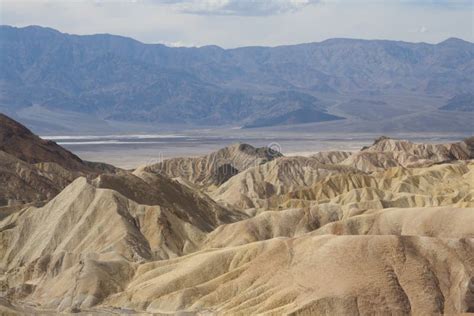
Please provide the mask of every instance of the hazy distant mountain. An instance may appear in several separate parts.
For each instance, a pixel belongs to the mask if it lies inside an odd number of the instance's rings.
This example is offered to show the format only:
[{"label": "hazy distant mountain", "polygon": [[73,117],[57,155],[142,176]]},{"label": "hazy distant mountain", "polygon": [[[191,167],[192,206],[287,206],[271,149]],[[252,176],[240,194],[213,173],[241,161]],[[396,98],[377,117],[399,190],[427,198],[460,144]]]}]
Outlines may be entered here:
[{"label": "hazy distant mountain", "polygon": [[[378,116],[393,115],[408,115],[414,111],[432,109],[436,112],[451,96],[474,92],[474,44],[457,39],[450,39],[436,45],[375,40],[332,39],[319,43],[274,47],[248,47],[233,49],[224,49],[214,46],[195,48],[172,48],[159,44],[144,44],[129,38],[104,34],[100,35],[82,36],[64,34],[52,29],[35,26],[20,28],[0,26],[0,110],[12,115],[27,116],[31,109],[47,111],[87,114],[99,119],[126,121],[198,124],[260,126],[306,123],[353,117],[353,111],[346,103],[352,99],[367,100],[373,112],[374,104],[380,104]],[[413,95],[417,103],[398,105],[392,96]]]},{"label": "hazy distant mountain", "polygon": [[457,111],[474,112],[474,93],[467,93],[463,94],[457,95],[450,99],[447,104],[440,108],[440,109],[444,110],[453,111]]}]

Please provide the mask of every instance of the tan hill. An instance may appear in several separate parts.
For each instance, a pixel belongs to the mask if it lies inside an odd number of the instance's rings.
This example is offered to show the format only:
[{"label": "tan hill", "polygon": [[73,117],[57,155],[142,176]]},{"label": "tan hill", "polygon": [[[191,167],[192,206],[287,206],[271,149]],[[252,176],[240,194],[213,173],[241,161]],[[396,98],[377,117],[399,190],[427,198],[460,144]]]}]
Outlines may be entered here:
[{"label": "tan hill", "polygon": [[154,174],[141,171],[137,171],[133,174],[126,172],[122,172],[118,174],[103,174],[91,182],[99,188],[111,189],[136,202],[145,205],[159,205],[172,211],[177,217],[203,229],[208,232],[221,224],[239,220],[248,217],[239,212],[232,212],[216,203],[205,194],[182,185],[178,182],[159,174]]},{"label": "tan hill", "polygon": [[342,151],[327,151],[323,152],[319,152],[310,156],[315,159],[320,163],[325,164],[338,164],[345,160],[350,156],[352,155],[352,152]]},{"label": "tan hill", "polygon": [[[6,226],[15,225],[20,230],[30,230],[29,234],[14,235],[14,246],[4,259],[11,261],[12,254],[30,253],[30,248],[35,255],[47,252],[41,247],[53,248],[59,245],[56,241],[61,240],[57,235],[67,236],[71,243],[63,246],[72,251],[78,247],[81,252],[83,247],[93,247],[97,241],[101,244],[97,247],[115,247],[117,242],[113,239],[109,242],[107,238],[113,238],[115,228],[119,229],[116,235],[120,240],[124,235],[131,235],[119,242],[132,243],[132,245],[120,246],[118,253],[132,259],[138,252],[140,258],[148,259],[155,258],[151,253],[144,255],[151,244],[147,238],[143,239],[141,229],[149,229],[149,233],[158,236],[157,238],[168,238],[167,245],[175,243],[186,234],[188,229],[192,232],[188,239],[184,240],[179,248],[173,247],[174,255],[184,253],[192,249],[191,244],[196,244],[202,234],[211,231],[221,224],[240,220],[246,218],[244,214],[230,212],[204,196],[199,196],[172,180],[150,174],[146,181],[133,175],[125,173],[117,175],[102,175],[91,182],[83,177],[77,179],[67,187],[56,197],[41,208],[28,208],[20,214],[15,214],[6,219]],[[130,254],[126,255],[120,252],[128,247],[132,248]],[[27,246],[31,242],[32,246],[26,250],[21,250]],[[21,256],[21,261],[29,261],[25,257]],[[121,221],[124,225],[114,226]],[[34,228],[41,237],[35,235]],[[89,231],[95,226],[98,230]],[[163,236],[159,237],[161,229]],[[12,232],[6,231],[7,236]],[[142,239],[143,243],[136,243]],[[114,222],[114,217],[119,222]]]},{"label": "tan hill", "polygon": [[385,137],[381,137],[375,141],[373,145],[353,154],[341,163],[355,167],[363,171],[377,171],[396,166],[413,167],[457,160],[465,160],[474,159],[474,138],[472,137],[461,142],[446,144],[419,144],[403,140],[397,140]]},{"label": "tan hill", "polygon": [[120,306],[155,313],[170,313],[181,311],[222,314],[226,313],[243,315],[265,313],[274,314],[319,315],[390,314],[424,314],[457,313],[471,308],[472,265],[466,264],[474,259],[472,242],[461,239],[447,239],[413,236],[317,236],[305,235],[297,238],[277,238],[262,242],[198,253],[166,262],[156,262],[143,265],[137,271],[133,280],[124,292],[110,297],[105,301],[104,306]]},{"label": "tan hill", "polygon": [[329,234],[340,235],[396,235],[419,236],[437,237],[446,238],[474,238],[474,231],[471,226],[474,221],[474,208],[438,207],[420,207],[416,208],[391,208],[369,212],[359,215],[333,222],[314,232],[323,235]]},{"label": "tan hill", "polygon": [[237,246],[259,241],[280,237],[297,237],[311,232],[321,235],[406,235],[451,238],[474,238],[474,231],[470,224],[474,218],[474,208],[444,207],[410,208],[389,208],[381,210],[374,210],[364,211],[358,214],[346,214],[339,208],[326,204],[309,208],[299,208],[264,212],[254,217],[238,222],[220,226],[207,236],[204,248],[221,248],[231,246]]},{"label": "tan hill", "polygon": [[474,159],[474,137],[468,138],[461,142],[445,144],[419,144],[404,140],[397,140],[385,137],[381,137],[375,141],[373,145],[365,149],[370,151],[393,152],[404,152],[410,155],[416,156],[419,159],[430,159],[439,162],[453,160],[461,160]]},{"label": "tan hill", "polygon": [[[384,211],[393,208],[406,208],[415,212],[420,212],[421,216],[427,215],[426,222],[433,221],[443,224],[450,234],[470,236],[459,227],[457,231],[448,231],[457,225],[448,225],[451,208],[460,209],[468,208],[459,219],[470,223],[470,213],[474,205],[474,163],[457,162],[449,164],[437,165],[426,168],[416,168],[410,169],[394,168],[381,172],[369,174],[357,173],[345,173],[329,175],[318,181],[312,187],[274,196],[266,200],[266,207],[273,210],[260,213],[255,217],[231,224],[221,226],[208,235],[206,243],[210,247],[223,247],[227,245],[238,245],[250,242],[278,237],[293,237],[313,231],[324,226],[328,229],[333,226],[327,224],[344,220],[351,225],[352,229],[381,229],[379,225],[371,226],[367,224],[361,225],[359,221],[352,222],[348,219],[356,219],[361,215],[378,213],[385,215]],[[438,213],[430,215],[428,210],[439,206],[448,207],[441,217]],[[322,231],[333,234],[337,233],[334,229]],[[426,209],[426,213],[421,212]]]},{"label": "tan hill", "polygon": [[256,148],[247,144],[235,144],[202,157],[192,158],[177,158],[169,159],[153,165],[141,167],[145,171],[164,174],[172,178],[182,178],[200,186],[205,186],[220,185],[236,174],[248,168],[262,164],[282,155],[280,153],[266,147]]},{"label": "tan hill", "polygon": [[[212,197],[224,204],[236,206],[245,209],[272,209],[285,200],[299,199],[300,198],[284,194],[300,190],[304,192],[309,191],[321,181],[320,186],[329,191],[339,190],[339,193],[329,193],[324,199],[332,198],[331,194],[335,195],[355,189],[367,190],[374,194],[374,189],[388,193],[398,193],[397,185],[404,186],[418,187],[416,172],[422,173],[428,170],[437,170],[435,164],[462,161],[469,161],[474,155],[472,138],[457,143],[447,144],[418,144],[407,141],[390,139],[383,137],[375,142],[373,146],[354,153],[336,151],[318,153],[310,157],[280,157],[268,163],[251,168],[233,177],[211,193]],[[411,177],[408,168],[413,169],[419,167],[419,171],[414,171],[413,183],[403,180],[404,176]],[[459,170],[458,176],[462,176],[471,166],[459,167],[453,166],[452,168]],[[421,186],[420,191],[429,196],[432,188],[428,187],[424,192]],[[299,200],[316,200],[322,197],[304,197]],[[406,202],[413,206],[417,206],[417,202]],[[293,204],[284,204],[284,208],[293,206]],[[422,169],[433,165],[433,169]],[[427,201],[425,205],[436,205]],[[341,189],[346,183],[348,188]],[[432,175],[424,174],[428,179]],[[384,175],[385,170],[392,170]],[[340,181],[335,184],[330,181]],[[440,175],[433,175],[435,179]]]},{"label": "tan hill", "polygon": [[[52,282],[57,282],[55,276],[61,278],[83,269],[85,260],[93,259],[94,263],[91,271],[84,270],[85,276],[80,274],[72,279],[68,279],[63,289],[56,284],[55,289],[65,298],[61,301],[48,303],[55,308],[69,307],[79,301],[81,305],[92,306],[111,293],[109,287],[116,289],[115,281],[106,279],[114,273],[114,268],[127,270],[117,271],[122,279],[118,282],[127,282],[127,277],[120,273],[132,273],[136,262],[166,259],[196,251],[207,233],[212,231],[220,224],[240,220],[247,217],[239,213],[233,213],[221,207],[208,198],[200,197],[174,181],[154,175],[142,175],[142,178],[125,173],[120,175],[102,175],[90,183],[83,177],[77,179],[42,208],[31,207],[7,217],[0,225],[1,255],[0,270],[7,273],[7,278],[2,280],[2,287],[9,287],[8,297],[20,298],[31,290],[36,295],[47,291]],[[91,294],[85,296],[72,290],[70,282],[76,285],[76,291],[83,290]],[[21,276],[22,280],[16,287],[17,278]],[[66,299],[72,295],[73,302]],[[110,188],[119,189],[120,193]],[[104,261],[101,269],[100,261]]]},{"label": "tan hill", "polygon": [[250,168],[230,179],[211,194],[215,199],[224,203],[242,208],[266,208],[269,198],[302,188],[309,186],[331,174],[345,173],[350,172],[359,172],[352,168],[345,166],[328,165],[319,163],[317,159],[309,157],[280,157],[270,162]]},{"label": "tan hill", "polygon": [[[473,269],[472,265],[474,245],[466,238],[474,234],[469,220],[474,209],[408,209],[351,218],[341,221],[342,228],[330,226],[336,234],[346,233],[353,236],[319,235],[326,226],[312,233],[300,234],[295,238],[273,238],[252,243],[249,239],[240,246],[225,243],[221,249],[204,250],[182,257],[156,261],[164,250],[182,237],[183,223],[158,207],[139,205],[110,190],[94,188],[81,177],[43,209],[29,209],[1,231],[2,241],[10,241],[14,246],[8,247],[2,261],[8,272],[2,281],[10,299],[27,299],[52,310],[126,309],[156,313],[173,313],[177,311],[250,314],[267,312],[280,313],[378,313],[398,311],[405,313],[456,313],[471,308],[469,284]],[[171,222],[171,229],[165,234],[163,229],[160,236],[153,227],[157,217]],[[200,236],[201,230],[188,227],[186,236]],[[235,237],[245,240],[245,235],[238,233]],[[56,229],[41,229],[42,224]],[[366,224],[353,225],[356,220]],[[242,223],[241,227],[249,228],[248,224]],[[86,200],[91,201],[86,205],[80,205]],[[225,234],[233,243],[232,236]]]},{"label": "tan hill", "polygon": [[351,174],[330,176],[308,188],[291,192],[286,195],[275,198],[270,204],[285,208],[318,205],[326,203],[338,205],[344,210],[354,212],[367,209],[379,209],[393,207],[424,207],[446,205],[454,205],[462,207],[474,207],[474,162],[467,163],[459,162],[460,163],[436,165],[426,168],[419,168],[407,169],[398,167],[370,174]]},{"label": "tan hill", "polygon": [[[43,206],[29,206],[0,219],[0,312],[31,314],[42,312],[185,314],[353,315],[392,314],[409,315],[457,314],[474,310],[474,161],[466,156],[471,146],[466,141],[450,145],[425,145],[382,139],[363,152],[373,153],[373,170],[346,162],[360,153],[332,152],[316,154],[312,157],[277,157],[266,162],[251,148],[227,147],[219,155],[165,162],[170,171],[183,160],[188,167],[207,166],[205,171],[172,179],[157,169],[142,167],[132,173],[118,170],[113,174],[101,174],[94,178],[79,177]],[[54,163],[29,164],[4,152],[5,169],[21,168],[21,172],[13,172],[12,179],[28,174],[32,187],[45,188],[62,173],[67,184],[70,171]],[[221,166],[218,157],[232,160],[237,173],[219,185],[211,168]],[[390,152],[397,163],[394,167],[384,160]]]}]

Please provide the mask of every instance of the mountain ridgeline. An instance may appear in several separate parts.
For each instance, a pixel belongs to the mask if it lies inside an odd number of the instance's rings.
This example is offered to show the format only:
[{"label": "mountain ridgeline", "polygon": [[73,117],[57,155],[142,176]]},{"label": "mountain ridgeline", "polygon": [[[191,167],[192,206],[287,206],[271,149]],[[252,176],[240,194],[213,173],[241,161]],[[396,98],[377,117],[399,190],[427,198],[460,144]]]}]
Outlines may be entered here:
[{"label": "mountain ridgeline", "polygon": [[[367,119],[364,113],[370,113],[369,118],[406,117],[416,121],[417,115],[454,121],[453,114],[463,110],[464,115],[471,115],[473,87],[474,44],[458,39],[449,39],[438,44],[414,43],[380,40],[332,39],[317,43],[272,47],[249,47],[226,49],[215,46],[206,46],[198,48],[173,48],[158,44],[145,44],[129,38],[105,34],[84,36],[70,35],[52,29],[35,26],[20,28],[0,25],[0,110],[17,118],[38,117],[37,113],[73,113],[105,120],[204,125],[209,124],[257,127],[278,125]],[[461,100],[462,106],[453,105],[440,110],[450,100]],[[398,99],[393,96],[404,96],[409,99]]]}]

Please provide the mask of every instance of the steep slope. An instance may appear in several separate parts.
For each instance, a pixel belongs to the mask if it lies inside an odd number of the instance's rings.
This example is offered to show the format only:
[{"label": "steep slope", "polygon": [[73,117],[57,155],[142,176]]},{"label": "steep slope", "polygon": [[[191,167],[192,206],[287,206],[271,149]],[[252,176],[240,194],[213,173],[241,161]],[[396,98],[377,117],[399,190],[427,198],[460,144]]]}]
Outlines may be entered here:
[{"label": "steep slope", "polygon": [[[137,260],[162,258],[160,254],[153,254],[164,249],[150,249],[148,234],[167,240],[161,248],[166,248],[181,243],[181,247],[170,250],[170,254],[180,254],[193,248],[203,233],[211,231],[220,224],[242,219],[246,217],[229,212],[217,205],[209,199],[205,200],[193,194],[178,184],[166,179],[156,179],[150,184],[132,175],[102,175],[90,183],[83,177],[77,179],[56,197],[40,209],[31,207],[4,220],[3,240],[7,242],[4,250],[8,250],[3,258],[3,269],[16,264],[20,261],[31,262],[43,253],[58,251],[82,252],[92,247],[89,251],[101,253],[103,251],[124,256],[130,260]],[[18,228],[12,236],[9,230],[12,225]],[[110,188],[118,186],[124,195]],[[189,227],[191,234],[188,239],[184,238]],[[112,220],[124,221],[125,227]],[[117,245],[122,242],[121,237],[126,245]],[[133,192],[127,189],[133,187]],[[156,186],[160,180],[160,187]],[[117,248],[107,249],[112,246]],[[132,244],[126,244],[131,240]]]},{"label": "steep slope", "polygon": [[[470,236],[467,227],[463,228],[464,223],[469,226],[472,209],[463,209],[474,207],[474,163],[460,163],[437,165],[427,168],[392,168],[382,172],[373,173],[369,175],[361,173],[335,173],[327,175],[310,187],[285,194],[275,195],[262,202],[269,211],[261,212],[257,216],[238,222],[221,226],[208,235],[206,243],[209,247],[224,247],[228,245],[239,245],[251,242],[279,237],[292,237],[301,235],[325,227],[318,231],[325,233],[338,234],[345,230],[353,234],[367,234],[371,232],[386,231],[388,223],[393,230],[423,222],[417,226],[426,229],[412,234],[431,236],[429,223],[439,225],[436,231],[443,230],[446,237]],[[327,224],[340,221],[338,225],[332,226]],[[403,234],[386,232],[386,234]],[[445,208],[437,209],[438,205]],[[406,222],[400,223],[401,218]],[[346,228],[337,230],[341,226]]]},{"label": "steep slope", "polygon": [[233,176],[242,171],[253,166],[257,166],[282,155],[280,153],[266,147],[256,148],[247,144],[235,144],[202,157],[192,158],[176,158],[165,160],[162,162],[152,165],[140,167],[138,170],[144,170],[148,172],[164,174],[172,178],[176,178],[180,177],[200,186],[206,187],[215,185],[219,185],[223,183]]},{"label": "steep slope", "polygon": [[474,232],[470,224],[474,215],[474,208],[446,207],[393,208],[374,210],[364,210],[357,212],[344,212],[339,205],[327,203],[307,208],[286,209],[279,211],[270,211],[264,212],[254,217],[237,222],[220,226],[206,237],[204,248],[222,248],[232,246],[238,246],[254,242],[280,237],[297,237],[312,232],[313,235],[399,235],[436,237],[449,238],[474,238]]},{"label": "steep slope", "polygon": [[[26,203],[47,201],[53,197],[63,189],[63,188],[81,173],[69,171],[54,163],[43,163],[32,165],[2,151],[0,151],[0,180],[2,184],[2,188],[0,191],[0,207],[21,205]],[[3,212],[0,212],[1,217]]]},{"label": "steep slope", "polygon": [[[51,296],[46,306],[62,309],[77,305],[87,307],[94,305],[115,291],[120,291],[132,276],[136,263],[147,261],[167,259],[196,251],[206,235],[220,224],[243,219],[244,215],[223,209],[208,198],[201,197],[169,179],[142,174],[140,178],[130,174],[101,175],[90,184],[85,177],[78,178],[42,208],[27,208],[4,219],[0,224],[0,237],[1,271],[6,273],[1,280],[2,288],[7,289],[7,297],[17,299],[30,294],[34,297],[41,297],[53,283],[56,294]],[[62,298],[58,301],[54,298],[59,292]],[[109,277],[113,275],[118,275],[118,279]],[[122,194],[112,189],[117,188]]]},{"label": "steep slope", "polygon": [[329,234],[340,235],[396,235],[437,237],[448,238],[474,238],[474,232],[470,224],[474,219],[474,208],[434,207],[421,207],[417,208],[391,208],[379,210],[333,222],[314,232],[323,235]]},{"label": "steep slope", "polygon": [[353,152],[341,151],[326,151],[322,152],[319,152],[310,156],[312,158],[318,161],[319,163],[324,164],[339,164],[353,154],[351,153]]},{"label": "steep slope", "polygon": [[104,306],[118,306],[155,313],[171,313],[179,311],[207,313],[254,314],[262,313],[306,315],[321,314],[334,314],[343,315],[397,313],[402,314],[419,314],[456,313],[472,309],[471,292],[472,274],[473,246],[472,239],[446,239],[412,236],[314,236],[306,235],[298,238],[280,238],[245,245],[198,253],[170,261],[145,264],[138,269],[133,280],[124,292],[110,297],[104,302]]},{"label": "steep slope", "polygon": [[217,204],[205,194],[187,187],[160,174],[153,174],[141,171],[137,171],[133,174],[123,172],[119,174],[102,174],[91,182],[98,188],[111,189],[136,202],[145,205],[159,205],[170,210],[179,218],[203,229],[209,231],[221,224],[240,220],[247,217],[239,213],[233,213]]},{"label": "steep slope", "polygon": [[268,207],[268,199],[274,196],[281,195],[299,188],[307,187],[331,174],[345,173],[350,172],[356,172],[358,171],[350,167],[325,164],[319,163],[317,159],[313,158],[299,157],[280,157],[270,162],[250,168],[239,174],[231,178],[212,193],[213,198],[219,201],[243,208],[264,208]]},{"label": "steep slope", "polygon": [[114,168],[105,164],[97,164],[85,162],[75,155],[58,145],[52,141],[42,139],[34,134],[24,126],[3,114],[0,113],[0,150],[16,157],[19,159],[31,164],[43,162],[50,162],[55,163],[69,170],[88,172],[97,172],[105,170],[112,171]]},{"label": "steep slope", "polygon": [[116,172],[116,168],[110,165],[85,161],[53,142],[41,139],[21,124],[0,113],[0,177],[3,186],[0,192],[0,217],[4,216],[9,210],[16,209],[21,205],[27,203],[42,203],[52,198],[76,178],[80,176],[94,177],[99,174],[107,172]]},{"label": "steep slope", "polygon": [[353,155],[340,163],[351,166],[367,172],[384,170],[388,168],[400,166],[405,167],[413,167],[433,164],[457,160],[468,160],[474,158],[474,149],[472,137],[468,138],[461,142],[446,144],[419,144],[404,140],[398,140],[385,137],[381,137],[375,141],[373,145],[363,149],[359,152],[353,154]]},{"label": "steep slope", "polygon": [[294,191],[282,196],[275,197],[269,204],[274,206],[279,205],[284,208],[289,207],[317,205],[327,203],[340,205],[346,211],[356,212],[360,210],[396,207],[424,207],[444,205],[457,205],[461,207],[474,207],[474,191],[473,182],[474,174],[474,163],[458,162],[460,163],[436,165],[426,168],[416,168],[408,169],[397,167],[370,174],[356,174],[352,173],[328,176],[310,187]]},{"label": "steep slope", "polygon": [[462,160],[473,159],[474,157],[473,137],[468,138],[461,142],[445,144],[418,144],[403,140],[396,140],[385,137],[381,137],[374,142],[374,144],[365,150],[369,151],[373,151],[392,152],[390,151],[404,152],[410,155],[416,156],[417,159],[430,159],[436,162],[455,160]]},{"label": "steep slope", "polygon": [[343,212],[335,205],[323,205],[309,208],[301,208],[287,209],[275,211],[265,211],[255,216],[241,221],[220,226],[207,236],[203,246],[205,248],[222,248],[232,246],[238,246],[264,240],[281,237],[296,237],[314,231],[328,223],[340,220],[343,216]]},{"label": "steep slope", "polygon": [[[474,157],[472,137],[458,143],[446,144],[418,144],[407,141],[381,137],[371,146],[355,153],[339,152],[322,152],[309,157],[281,157],[262,165],[250,168],[230,179],[211,193],[212,197],[222,203],[245,209],[257,208],[259,210],[272,209],[276,207],[284,208],[296,206],[316,204],[306,201],[327,200],[344,193],[356,194],[354,203],[360,202],[361,196],[379,196],[372,201],[379,200],[388,202],[394,200],[395,206],[407,203],[412,206],[421,206],[438,205],[435,199],[427,198],[434,192],[442,192],[437,181],[430,183],[431,179],[458,178],[460,187],[456,198],[461,201],[468,196],[469,191],[464,189],[469,186],[472,164],[464,163]],[[416,202],[418,193],[427,197]],[[319,193],[303,193],[315,190]],[[404,191],[406,196],[399,196]],[[413,194],[409,199],[406,194]],[[291,200],[290,204],[284,203]],[[454,162],[451,166],[448,162]]]}]

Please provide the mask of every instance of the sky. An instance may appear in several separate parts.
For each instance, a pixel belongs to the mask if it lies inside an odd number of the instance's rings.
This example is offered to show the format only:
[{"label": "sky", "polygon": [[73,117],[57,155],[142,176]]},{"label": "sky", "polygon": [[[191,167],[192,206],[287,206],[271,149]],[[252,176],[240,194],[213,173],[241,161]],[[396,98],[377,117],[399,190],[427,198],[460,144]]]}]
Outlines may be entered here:
[{"label": "sky", "polygon": [[0,24],[18,26],[39,25],[55,28],[62,32],[73,34],[88,34],[107,33],[131,37],[146,43],[161,43],[171,46],[193,46],[216,45],[226,48],[246,46],[272,46],[321,41],[330,38],[342,38],[384,39],[417,42],[438,43],[450,37],[455,37],[474,42],[474,0],[292,0],[0,0]]}]

